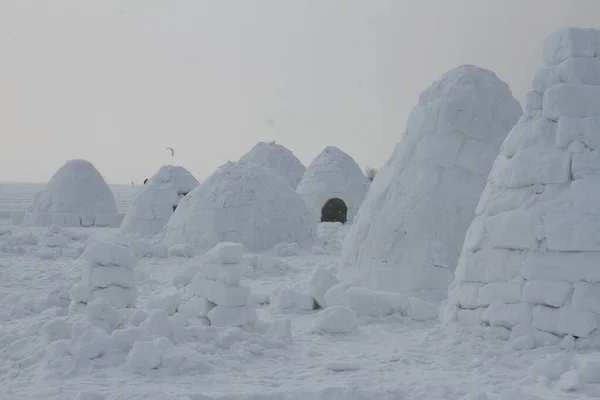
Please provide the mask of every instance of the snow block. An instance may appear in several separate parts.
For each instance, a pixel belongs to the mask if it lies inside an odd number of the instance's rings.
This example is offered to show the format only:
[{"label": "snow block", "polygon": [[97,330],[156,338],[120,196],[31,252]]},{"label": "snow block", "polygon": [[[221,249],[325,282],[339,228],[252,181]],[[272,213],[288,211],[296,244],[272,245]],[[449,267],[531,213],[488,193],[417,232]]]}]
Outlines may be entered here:
[{"label": "snow block", "polygon": [[205,279],[199,276],[197,276],[192,283],[192,292],[194,295],[203,297],[219,306],[228,307],[240,307],[248,304],[250,295],[250,289],[245,286],[232,286],[219,282]]},{"label": "snow block", "polygon": [[590,311],[600,315],[600,284],[595,284],[583,282],[577,282],[575,285],[572,301],[572,307],[577,310]]},{"label": "snow block", "polygon": [[532,320],[533,306],[525,304],[515,304],[493,303],[483,313],[481,316],[481,320],[488,323],[492,326],[501,326],[509,329],[516,325],[531,325]]},{"label": "snow block", "polygon": [[250,324],[252,324],[257,321],[258,317],[254,309],[246,305],[238,307],[229,307],[217,306],[213,308],[208,312],[207,316],[212,326],[231,327],[238,327]]},{"label": "snow block", "polygon": [[536,215],[530,212],[522,212],[513,211],[502,213],[488,217],[485,221],[486,228],[489,234],[490,240],[493,247],[503,249],[536,250],[538,247],[538,239],[536,236],[536,228],[541,225],[541,219]]},{"label": "snow block", "polygon": [[345,292],[346,300],[346,305],[353,310],[359,315],[366,315],[376,317],[390,315],[396,313],[401,314],[404,306],[404,296],[397,293],[369,290],[367,287],[349,287]]},{"label": "snow block", "polygon": [[327,303],[325,299],[325,293],[333,286],[339,283],[338,279],[323,268],[317,268],[313,273],[309,281],[308,288],[309,293],[321,308],[327,308]]},{"label": "snow block", "polygon": [[594,282],[600,282],[600,269],[597,268],[600,263],[600,253],[580,253],[574,252],[570,253],[549,251],[544,253],[533,253],[528,256],[523,265],[523,277],[528,280],[532,280],[544,278],[562,280],[573,283],[581,281]]},{"label": "snow block", "polygon": [[223,283],[227,285],[234,286],[238,285],[242,277],[243,270],[243,266],[239,264],[220,264],[206,263],[202,265],[201,273],[206,279],[211,280],[217,281]]},{"label": "snow block", "polygon": [[596,252],[600,251],[600,216],[596,216],[583,214],[579,214],[572,212],[566,212],[560,213],[556,212],[545,215],[542,220],[548,248],[551,251],[585,251]]},{"label": "snow block", "polygon": [[572,27],[557,31],[548,36],[543,45],[543,55],[544,61],[550,65],[555,65],[573,57],[595,57],[599,40],[598,32],[592,29],[585,29]]},{"label": "snow block", "polygon": [[117,286],[110,286],[106,288],[97,288],[92,291],[92,299],[104,299],[110,304],[115,307],[119,309],[131,307],[134,307],[137,297],[137,289],[133,288],[124,288]]},{"label": "snow block", "polygon": [[588,154],[574,154],[572,157],[571,172],[573,179],[577,179],[589,177],[596,177],[600,176],[600,157],[594,155]]},{"label": "snow block", "polygon": [[547,90],[544,95],[544,105],[543,116],[548,119],[557,121],[561,117],[565,116],[582,117],[600,117],[600,86],[565,84],[559,84]]},{"label": "snow block", "polygon": [[97,266],[91,269],[91,279],[90,284],[100,288],[105,288],[114,285],[126,288],[131,288],[136,286],[136,274],[134,269],[114,266]]},{"label": "snow block", "polygon": [[517,303],[521,301],[522,284],[518,283],[504,282],[493,282],[485,285],[480,288],[478,294],[478,304],[485,306],[495,303]]},{"label": "snow block", "polygon": [[209,311],[213,309],[217,305],[201,297],[194,297],[187,302],[180,305],[179,311],[188,318],[203,317],[207,315]]},{"label": "snow block", "polygon": [[589,58],[585,57],[579,57],[575,58],[569,58],[554,68],[560,80],[565,83],[584,85],[593,85],[600,86],[600,57]]},{"label": "snow block", "polygon": [[542,306],[535,306],[533,313],[533,327],[540,330],[562,335],[570,335],[583,338],[588,336],[594,330],[599,326],[595,316],[592,312],[576,310],[570,307],[563,307],[558,309]]},{"label": "snow block", "polygon": [[506,249],[493,249],[487,248],[475,253],[465,252],[459,260],[455,275],[457,280],[468,282],[475,282],[484,283],[511,280],[519,275],[524,261],[526,257],[520,252],[517,252]]},{"label": "snow block", "polygon": [[545,305],[557,308],[564,306],[570,297],[573,291],[573,285],[569,282],[561,280],[549,279],[537,279],[526,283],[523,289],[523,301],[536,305]]},{"label": "snow block", "polygon": [[461,282],[456,285],[450,288],[450,298],[463,309],[475,309],[481,307],[481,305],[478,300],[478,296],[480,288],[483,287],[483,284],[475,283],[469,283]]},{"label": "snow block", "polygon": [[340,306],[336,306],[321,311],[315,316],[314,329],[317,332],[335,334],[344,334],[353,332],[355,330],[358,321],[356,313],[352,310],[348,308]]},{"label": "snow block", "polygon": [[131,249],[123,244],[112,242],[96,242],[88,246],[82,256],[84,258],[101,266],[116,266],[134,268],[138,262],[137,258]]},{"label": "snow block", "polygon": [[241,262],[244,251],[244,245],[239,243],[225,242],[219,243],[205,254],[204,257],[205,262],[209,263],[220,264],[237,264]]},{"label": "snow block", "polygon": [[593,150],[600,146],[600,137],[597,133],[600,129],[600,118],[582,118],[576,117],[564,116],[558,119],[556,135],[556,147],[561,148],[567,148],[572,141],[581,141],[589,148]]},{"label": "snow block", "polygon": [[570,181],[570,174],[571,154],[565,150],[536,147],[528,147],[517,152],[512,159],[509,168],[509,172],[505,183],[507,187],[516,188],[536,184],[541,184],[564,183]]}]

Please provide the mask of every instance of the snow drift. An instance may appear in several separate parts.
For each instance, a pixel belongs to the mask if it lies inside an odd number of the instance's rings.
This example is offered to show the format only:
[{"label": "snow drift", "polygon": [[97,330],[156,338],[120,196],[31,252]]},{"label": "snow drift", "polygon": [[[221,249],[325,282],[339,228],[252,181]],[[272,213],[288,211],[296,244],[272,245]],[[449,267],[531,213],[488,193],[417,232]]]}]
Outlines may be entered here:
[{"label": "snow drift", "polygon": [[135,198],[131,209],[125,217],[120,229],[120,233],[138,233],[144,235],[154,235],[162,232],[167,222],[183,197],[199,185],[198,181],[191,173],[181,166],[170,166],[162,166],[157,173],[144,185]]},{"label": "snow drift", "polygon": [[514,99],[508,86],[492,72],[475,66],[459,66],[448,72],[421,94],[418,104],[412,110],[404,136],[385,165],[378,173],[344,242],[339,277],[343,280],[356,280],[372,289],[418,295],[429,301],[439,301],[446,296],[445,291],[451,281],[465,233],[471,221],[493,161],[506,135],[522,114],[519,103]]},{"label": "snow drift", "polygon": [[600,338],[598,323],[600,315],[600,167],[600,30],[569,28],[555,33],[548,37],[543,46],[544,63],[535,76],[532,89],[527,96],[526,113],[508,135],[489,175],[488,181],[465,239],[453,282],[450,287],[448,303],[441,314],[444,320],[504,327],[512,331],[512,338],[533,337],[536,343],[552,334],[560,337],[573,336],[579,341],[592,337]]},{"label": "snow drift", "polygon": [[248,251],[262,251],[284,242],[295,242],[305,244],[314,238],[316,230],[316,223],[311,217],[302,199],[289,185],[273,172],[249,164],[227,163],[219,168],[203,183],[183,198],[165,228],[165,241],[170,244],[187,243],[204,252],[221,242],[234,242],[243,244]]},{"label": "snow drift", "polygon": [[88,161],[77,159],[69,161],[58,170],[40,193],[36,195],[34,203],[24,219],[25,225],[34,226],[48,226],[52,225],[67,226],[100,226],[119,227],[124,215],[118,213],[113,193],[96,168]]},{"label": "snow drift", "polygon": [[292,188],[296,189],[304,174],[306,168],[296,156],[289,150],[283,146],[272,142],[259,142],[247,153],[242,156],[239,161],[241,163],[247,163],[262,168],[266,168],[271,170],[280,176],[284,180],[289,183]]},{"label": "snow drift", "polygon": [[367,193],[370,183],[353,158],[336,147],[328,146],[314,159],[307,169],[297,189],[298,193],[302,196],[310,211],[314,213],[318,221],[321,221],[322,210],[329,199],[341,199],[347,208],[347,221],[352,222]]}]

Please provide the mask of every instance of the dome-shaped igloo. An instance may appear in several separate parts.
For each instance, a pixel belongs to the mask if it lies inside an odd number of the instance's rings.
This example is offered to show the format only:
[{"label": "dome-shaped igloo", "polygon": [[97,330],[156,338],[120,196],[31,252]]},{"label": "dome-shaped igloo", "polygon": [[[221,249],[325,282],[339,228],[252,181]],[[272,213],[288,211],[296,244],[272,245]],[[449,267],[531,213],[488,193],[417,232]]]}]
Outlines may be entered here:
[{"label": "dome-shaped igloo", "polygon": [[449,71],[422,93],[408,120],[407,130],[388,161],[375,178],[353,224],[344,241],[339,277],[344,280],[357,281],[373,289],[411,294],[429,301],[439,302],[446,297],[448,285],[451,281],[465,233],[474,216],[474,212],[492,164],[506,135],[522,114],[518,101],[514,99],[508,86],[492,72],[475,66],[465,65]]},{"label": "dome-shaped igloo", "polygon": [[298,158],[287,148],[274,142],[259,142],[248,152],[239,159],[238,163],[247,163],[262,168],[268,168],[279,175],[295,189],[303,177],[306,168]]},{"label": "dome-shaped igloo", "polygon": [[279,243],[294,242],[303,245],[311,241],[316,231],[316,223],[312,218],[301,197],[282,179],[270,170],[251,165],[239,163],[227,163],[219,168],[205,181],[186,196],[182,200],[166,226],[164,241],[170,244],[187,243],[202,251],[207,250],[224,241],[242,243],[248,251],[260,251],[268,249]]},{"label": "dome-shaped igloo", "polygon": [[120,230],[121,234],[130,233],[136,233],[144,235],[152,235],[161,233],[183,197],[199,185],[198,180],[187,170],[182,166],[162,166],[140,190],[133,201],[132,207],[123,220]]},{"label": "dome-shaped igloo", "polygon": [[600,343],[600,198],[597,191],[600,186],[600,30],[569,28],[550,35],[543,45],[544,64],[533,78],[533,90],[528,93],[524,116],[508,135],[490,173],[488,181],[465,239],[453,282],[450,286],[448,303],[442,314],[443,320],[504,327],[511,330],[511,339],[529,334],[536,344],[550,343],[554,334],[554,342],[567,335],[577,338],[576,347],[592,344],[596,348]]},{"label": "dome-shaped igloo", "polygon": [[25,217],[24,224],[32,226],[47,226],[56,224],[62,226],[99,226],[118,227],[123,219],[123,214],[118,213],[113,192],[93,164],[85,160],[75,159],[67,162],[56,172],[40,193],[36,195],[34,203]]},{"label": "dome-shaped igloo", "polygon": [[336,147],[328,146],[310,164],[297,188],[297,192],[301,195],[310,210],[319,221],[326,222],[352,222],[367,193],[370,183],[353,158]]}]

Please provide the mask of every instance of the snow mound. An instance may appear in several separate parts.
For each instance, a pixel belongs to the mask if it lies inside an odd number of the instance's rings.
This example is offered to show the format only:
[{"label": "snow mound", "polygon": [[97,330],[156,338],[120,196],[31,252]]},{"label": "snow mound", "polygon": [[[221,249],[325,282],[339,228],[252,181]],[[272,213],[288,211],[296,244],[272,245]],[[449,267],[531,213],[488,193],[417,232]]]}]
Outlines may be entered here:
[{"label": "snow mound", "polygon": [[344,241],[338,278],[347,281],[357,281],[372,289],[416,295],[428,301],[440,302],[446,295],[447,287],[451,281],[465,233],[471,221],[493,160],[507,134],[522,114],[519,103],[514,99],[508,86],[492,72],[475,66],[464,65],[449,71],[422,93],[410,115],[406,131],[391,156],[372,182],[368,193]]},{"label": "snow mound", "polygon": [[318,222],[322,220],[322,211],[327,202],[332,199],[339,199],[343,201],[347,209],[346,220],[351,223],[355,216],[367,193],[370,183],[353,158],[336,147],[328,146],[310,164],[296,190],[302,197]]},{"label": "snow mound", "polygon": [[600,181],[600,130],[600,76],[598,68],[600,55],[588,49],[596,49],[600,42],[600,31],[570,28],[552,34],[544,43],[544,65],[535,76],[525,115],[508,135],[495,161],[476,211],[476,216],[468,230],[453,281],[449,289],[449,300],[442,310],[442,317],[447,322],[461,320],[460,316],[471,313],[470,323],[504,327],[512,330],[511,339],[523,336],[514,332],[531,332],[558,340],[569,335],[575,338],[577,347],[598,343],[594,338],[599,334],[600,298],[600,199],[598,188]]},{"label": "snow mound", "polygon": [[300,196],[276,174],[252,165],[235,163],[227,163],[219,168],[212,176],[183,198],[165,228],[165,242],[172,244],[187,243],[200,250],[206,250],[221,242],[227,241],[241,243],[249,251],[260,251],[268,249],[280,243],[296,242],[301,245],[311,242],[316,231],[316,225]]},{"label": "snow mound", "polygon": [[89,245],[81,257],[89,261],[85,268],[82,281],[72,287],[69,293],[71,300],[70,313],[74,314],[84,311],[92,300],[103,299],[110,305],[118,309],[134,306],[137,298],[137,280],[135,268],[138,261],[132,250],[128,247],[119,243],[99,241]]},{"label": "snow mound", "polygon": [[296,156],[288,149],[274,142],[258,142],[249,152],[245,154],[239,159],[239,163],[245,163],[256,166],[260,168],[266,168],[276,173],[294,189],[298,186],[306,170],[306,168]]},{"label": "snow mound", "polygon": [[200,184],[191,173],[181,166],[168,166],[161,167],[140,190],[134,200],[130,210],[126,215],[120,228],[120,233],[135,233],[145,235],[153,235],[161,232],[182,198]]},{"label": "snow mound", "polygon": [[78,159],[69,161],[58,170],[46,185],[42,191],[35,195],[34,203],[24,218],[24,224],[28,226],[47,226],[54,225],[78,227],[83,226],[118,227],[123,219],[123,214],[118,213],[113,193],[96,168],[88,161]]},{"label": "snow mound", "polygon": [[336,306],[320,311],[316,316],[314,326],[314,331],[318,333],[345,334],[353,332],[356,328],[358,320],[356,313],[352,309],[341,306]]}]

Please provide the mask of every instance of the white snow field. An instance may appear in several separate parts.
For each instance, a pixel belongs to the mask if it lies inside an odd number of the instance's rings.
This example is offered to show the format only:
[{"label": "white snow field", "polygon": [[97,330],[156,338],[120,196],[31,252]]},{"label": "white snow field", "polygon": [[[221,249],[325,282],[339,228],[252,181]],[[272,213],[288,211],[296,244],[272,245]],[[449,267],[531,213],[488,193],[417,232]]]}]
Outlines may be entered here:
[{"label": "white snow field", "polygon": [[75,159],[67,162],[56,172],[41,192],[37,193],[34,198],[34,202],[29,210],[23,217],[23,221],[26,225],[35,226],[46,226],[55,225],[71,227],[85,226],[118,227],[123,219],[123,214],[118,213],[113,192],[93,164],[85,160]]},{"label": "white snow field", "polygon": [[452,279],[465,233],[474,215],[475,209],[494,159],[508,133],[522,114],[520,104],[514,99],[508,86],[492,72],[475,66],[464,65],[447,72],[420,95],[419,101],[410,114],[406,131],[390,158],[376,176],[348,234],[344,243],[339,276],[344,281],[357,281],[371,289],[418,295],[425,300],[438,302],[447,296],[447,288]]},{"label": "white snow field", "polygon": [[297,192],[302,196],[310,211],[314,213],[316,220],[321,221],[322,210],[327,201],[336,198],[342,200],[347,208],[347,221],[352,222],[367,193],[370,183],[353,158],[336,147],[328,146],[310,164],[297,188]]},{"label": "white snow field", "polygon": [[156,174],[152,176],[135,197],[131,210],[125,216],[120,228],[121,234],[139,234],[143,236],[150,236],[161,233],[182,198],[198,186],[199,182],[192,174],[183,167],[168,165],[160,168]]},{"label": "white snow field", "polygon": [[507,137],[491,171],[473,221],[466,236],[454,281],[449,288],[449,300],[443,310],[444,320],[486,325],[506,331],[516,347],[530,347],[559,342],[564,348],[600,347],[600,199],[598,192],[600,181],[600,31],[588,29],[566,29],[549,36],[543,46],[543,64],[534,77],[532,91],[527,95],[526,113]]},{"label": "white snow field", "polygon": [[287,148],[274,142],[259,142],[248,152],[239,159],[238,163],[247,163],[262,168],[266,168],[271,170],[282,177],[282,179],[289,183],[291,187],[295,189],[300,182],[306,170],[306,168],[298,158]]},{"label": "white snow field", "polygon": [[310,244],[316,233],[316,223],[312,218],[301,197],[278,175],[268,169],[242,163],[227,163],[219,168],[199,186],[182,199],[165,228],[165,242],[171,245],[186,243],[200,250],[206,251],[220,242],[235,242],[243,244],[248,251],[263,251],[283,243],[296,243],[303,246]]}]

